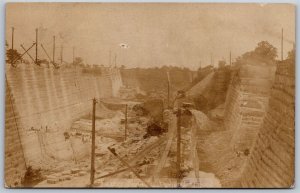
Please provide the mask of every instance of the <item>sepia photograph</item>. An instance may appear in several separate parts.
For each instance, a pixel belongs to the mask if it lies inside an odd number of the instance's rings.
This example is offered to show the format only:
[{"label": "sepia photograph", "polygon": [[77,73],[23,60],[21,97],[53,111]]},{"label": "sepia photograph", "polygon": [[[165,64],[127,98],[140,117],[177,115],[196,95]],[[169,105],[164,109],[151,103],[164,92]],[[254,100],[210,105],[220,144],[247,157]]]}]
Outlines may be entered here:
[{"label": "sepia photograph", "polygon": [[90,3],[86,2],[76,3],[33,2],[27,3],[5,3],[5,66],[5,92],[4,163],[4,188],[198,188],[293,188],[295,184],[295,95],[296,5],[284,3]]}]

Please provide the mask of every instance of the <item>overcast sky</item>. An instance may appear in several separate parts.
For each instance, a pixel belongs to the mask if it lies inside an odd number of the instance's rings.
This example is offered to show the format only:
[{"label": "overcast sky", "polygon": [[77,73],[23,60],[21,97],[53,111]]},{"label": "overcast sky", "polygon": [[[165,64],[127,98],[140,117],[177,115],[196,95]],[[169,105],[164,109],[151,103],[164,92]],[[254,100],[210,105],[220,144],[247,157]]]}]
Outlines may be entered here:
[{"label": "overcast sky", "polygon": [[[202,66],[209,64],[212,54],[215,66],[220,59],[229,60],[229,52],[231,51],[234,58],[254,48],[259,41],[266,40],[279,49],[280,54],[281,34],[281,28],[284,28],[284,58],[292,47],[295,40],[295,11],[294,6],[286,4],[199,4],[192,3],[182,4],[163,4],[159,3],[151,4],[106,4],[102,3],[94,4],[90,3],[78,4],[38,3],[40,4],[7,4],[6,15],[6,39],[10,46],[11,38],[11,27],[15,26],[15,47],[21,51],[20,44],[29,47],[35,40],[35,28],[39,28],[39,42],[43,44],[49,55],[52,55],[52,41],[54,34],[56,38],[56,55],[58,60],[61,45],[63,45],[64,60],[72,62],[72,47],[75,46],[75,56],[81,56],[86,63],[109,65],[109,52],[111,51],[111,60],[114,64],[114,55],[117,54],[117,65],[124,65],[128,67],[144,67],[168,65],[173,65],[189,67],[193,69],[198,68],[201,60]],[[39,56],[42,58],[47,58],[40,47]],[[30,54],[35,55],[35,51],[31,49]],[[126,45],[121,48],[120,44]]]}]

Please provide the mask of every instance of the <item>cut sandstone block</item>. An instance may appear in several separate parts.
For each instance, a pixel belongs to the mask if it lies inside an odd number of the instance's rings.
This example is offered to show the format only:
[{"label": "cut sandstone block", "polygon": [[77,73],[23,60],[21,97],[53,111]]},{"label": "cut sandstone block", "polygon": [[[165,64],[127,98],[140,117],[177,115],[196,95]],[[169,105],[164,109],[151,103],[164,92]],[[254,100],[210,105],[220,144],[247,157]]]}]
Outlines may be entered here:
[{"label": "cut sandstone block", "polygon": [[59,180],[58,179],[50,178],[51,179],[47,179],[47,183],[50,184],[56,184]]}]

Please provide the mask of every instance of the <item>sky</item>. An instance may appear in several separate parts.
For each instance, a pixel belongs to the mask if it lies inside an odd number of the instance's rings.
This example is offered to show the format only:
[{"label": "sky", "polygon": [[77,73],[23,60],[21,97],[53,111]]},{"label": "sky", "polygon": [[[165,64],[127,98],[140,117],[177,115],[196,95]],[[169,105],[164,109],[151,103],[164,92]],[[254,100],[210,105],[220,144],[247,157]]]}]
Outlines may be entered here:
[{"label": "sky", "polygon": [[[39,43],[42,44],[52,59],[53,37],[56,36],[56,61],[60,58],[61,47],[63,47],[63,61],[72,62],[74,46],[74,57],[82,57],[85,63],[103,65],[107,66],[116,62],[118,66],[123,65],[128,68],[137,67],[146,67],[170,65],[197,69],[201,63],[202,67],[210,64],[213,58],[213,64],[217,65],[218,61],[223,59],[229,62],[229,56],[231,51],[233,60],[244,53],[254,49],[258,42],[266,40],[276,47],[280,59],[281,31],[282,27],[284,31],[283,49],[285,58],[295,42],[295,7],[290,4],[236,4],[180,3],[138,3],[132,4],[121,3],[8,3],[6,9],[6,40],[11,47],[11,27],[15,27],[14,36],[14,47],[23,53],[20,43],[29,48],[35,40],[35,29],[39,28]],[[40,45],[38,53],[39,58],[47,58]],[[35,49],[31,49],[30,54],[35,57]]]}]

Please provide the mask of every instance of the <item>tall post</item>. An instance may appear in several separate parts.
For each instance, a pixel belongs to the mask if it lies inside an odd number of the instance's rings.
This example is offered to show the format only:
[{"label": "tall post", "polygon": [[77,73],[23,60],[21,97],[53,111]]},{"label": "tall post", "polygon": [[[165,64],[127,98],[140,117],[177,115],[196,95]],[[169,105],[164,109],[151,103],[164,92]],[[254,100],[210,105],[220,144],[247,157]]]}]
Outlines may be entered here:
[{"label": "tall post", "polygon": [[53,59],[52,60],[54,66],[55,64],[55,36],[53,36]]},{"label": "tall post", "polygon": [[230,54],[229,63],[231,67],[232,61],[231,56],[231,52],[230,50]]},{"label": "tall post", "polygon": [[169,110],[170,106],[170,83],[168,80],[167,87],[168,87],[167,90],[168,88],[167,95],[167,102],[168,106],[167,106]]},{"label": "tall post", "polygon": [[95,118],[96,108],[96,104],[97,102],[95,98],[93,100],[93,106],[92,123],[92,136],[91,153],[91,162],[90,179],[90,183],[91,187],[93,186],[94,182],[95,166]]},{"label": "tall post", "polygon": [[161,99],[161,104],[162,102],[161,107],[162,105],[161,112],[161,121],[163,124],[164,120],[164,101],[165,100]]},{"label": "tall post", "polygon": [[36,50],[35,63],[38,64],[38,28],[36,28]]},{"label": "tall post", "polygon": [[125,107],[125,134],[124,139],[126,142],[127,136],[127,135],[128,125],[127,127],[128,123],[127,124],[128,120],[128,104],[126,104]]},{"label": "tall post", "polygon": [[179,106],[177,114],[177,187],[180,187],[181,173],[181,110]]},{"label": "tall post", "polygon": [[283,60],[283,49],[284,49],[283,45],[283,41],[284,35],[283,29],[282,27],[282,32],[281,45],[281,60]]},{"label": "tall post", "polygon": [[61,45],[61,51],[60,55],[62,56],[60,58],[61,62],[61,66],[63,62],[63,45]]},{"label": "tall post", "polygon": [[115,54],[114,62],[115,64],[115,69],[117,65],[117,54]]},{"label": "tall post", "polygon": [[73,54],[72,61],[73,61],[72,63],[74,66],[74,62],[75,58],[74,59],[75,55],[75,47],[73,45],[73,49],[72,56]]},{"label": "tall post", "polygon": [[167,107],[169,110],[170,106],[170,80],[169,73],[167,70],[167,80],[168,78],[167,85]]},{"label": "tall post", "polygon": [[11,42],[12,46],[12,51],[14,48],[14,27],[12,27],[12,44]]},{"label": "tall post", "polygon": [[109,67],[111,67],[111,50],[109,50]]},{"label": "tall post", "polygon": [[12,56],[11,61],[11,65],[13,65],[14,57],[13,51],[14,49],[14,27],[12,27],[12,41],[11,39],[12,43],[11,42],[12,46],[11,45],[12,52]]}]

